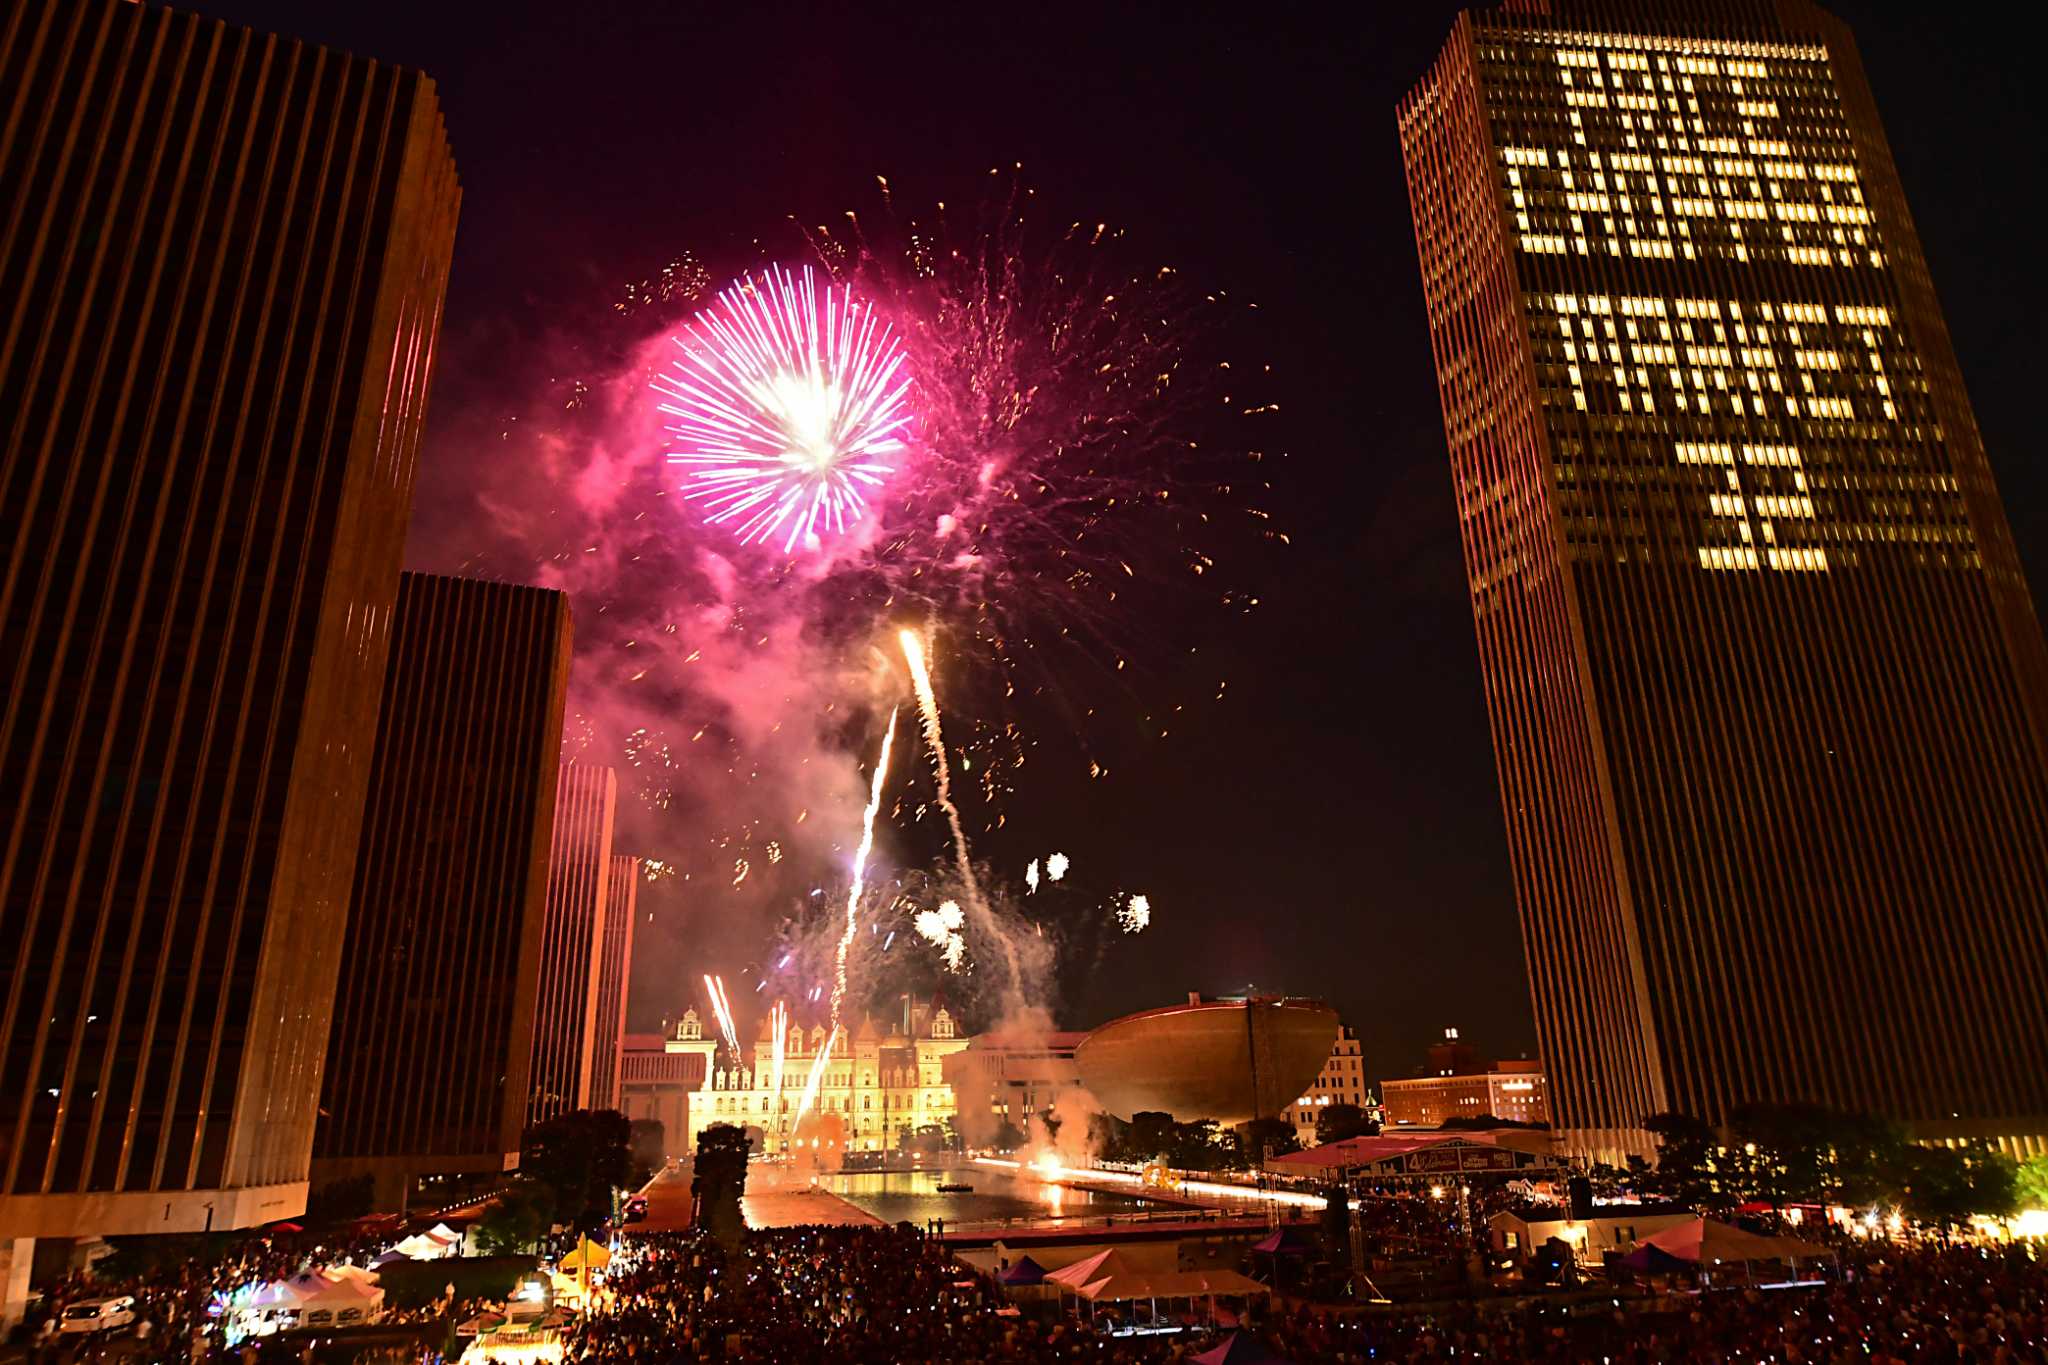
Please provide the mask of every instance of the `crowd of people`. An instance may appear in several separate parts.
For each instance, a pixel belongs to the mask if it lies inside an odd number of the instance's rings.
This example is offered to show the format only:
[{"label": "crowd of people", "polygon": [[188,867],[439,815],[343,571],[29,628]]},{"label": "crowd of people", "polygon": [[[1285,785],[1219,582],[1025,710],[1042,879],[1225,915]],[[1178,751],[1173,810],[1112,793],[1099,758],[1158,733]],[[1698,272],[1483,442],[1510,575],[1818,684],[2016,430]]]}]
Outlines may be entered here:
[{"label": "crowd of people", "polygon": [[[1046,1298],[1017,1301],[958,1261],[943,1241],[906,1227],[796,1227],[746,1232],[732,1251],[698,1230],[628,1235],[589,1311],[562,1334],[563,1360],[578,1363],[782,1365],[818,1361],[863,1365],[1028,1365],[1085,1360],[1110,1365],[1177,1365],[1245,1330],[1272,1359],[1340,1365],[1435,1365],[1471,1361],[1697,1365],[1733,1361],[1796,1365],[1894,1365],[1933,1360],[1999,1365],[2048,1360],[2048,1257],[2031,1246],[1847,1243],[1828,1282],[1792,1288],[1614,1295],[1466,1297],[1450,1310],[1307,1302],[1296,1295],[1227,1306],[1245,1314],[1243,1327],[1199,1325],[1174,1336],[1119,1336]],[[54,1287],[43,1307],[52,1317],[79,1299],[132,1293],[148,1332],[125,1340],[119,1355],[146,1360],[221,1359],[217,1345],[204,1340],[207,1304],[232,1287],[376,1250],[384,1234],[363,1233],[360,1245],[286,1237],[247,1237],[214,1256],[179,1258],[127,1279],[75,1276]],[[1389,1239],[1439,1247],[1461,1240],[1466,1224],[1443,1201],[1371,1201],[1360,1211],[1366,1224]],[[84,1344],[44,1339],[36,1357],[49,1361]]]},{"label": "crowd of people", "polygon": [[[1255,1316],[1245,1328],[1273,1358],[1319,1365],[1427,1365],[1472,1361],[1594,1362],[1613,1365],[1783,1362],[1787,1365],[1890,1365],[1937,1360],[1989,1365],[2048,1360],[2048,1263],[2029,1249],[1928,1245],[1867,1247],[1846,1253],[1839,1277],[1821,1286],[1581,1301],[1577,1310],[1521,1304],[1488,1312],[1475,1302],[1452,1312],[1419,1313],[1292,1303]],[[1168,1337],[1114,1337],[1044,1304],[1006,1313],[1001,1292],[964,1270],[941,1243],[908,1229],[794,1228],[748,1233],[735,1254],[695,1232],[639,1238],[610,1284],[615,1296],[572,1329],[564,1354],[569,1362],[724,1362],[759,1365],[830,1360],[855,1365],[1019,1365],[1087,1360],[1118,1365],[1175,1365],[1220,1343],[1229,1332],[1211,1327]]]}]

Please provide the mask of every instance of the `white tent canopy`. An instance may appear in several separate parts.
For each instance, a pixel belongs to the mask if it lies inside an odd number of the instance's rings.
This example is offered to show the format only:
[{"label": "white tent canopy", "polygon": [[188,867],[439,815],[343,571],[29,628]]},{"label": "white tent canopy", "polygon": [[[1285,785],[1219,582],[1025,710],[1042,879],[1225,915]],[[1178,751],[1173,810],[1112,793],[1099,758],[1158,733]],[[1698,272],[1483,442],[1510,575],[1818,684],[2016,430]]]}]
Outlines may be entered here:
[{"label": "white tent canopy", "polygon": [[450,1242],[435,1238],[430,1233],[416,1233],[398,1242],[392,1249],[398,1253],[413,1260],[443,1258],[449,1254]]}]

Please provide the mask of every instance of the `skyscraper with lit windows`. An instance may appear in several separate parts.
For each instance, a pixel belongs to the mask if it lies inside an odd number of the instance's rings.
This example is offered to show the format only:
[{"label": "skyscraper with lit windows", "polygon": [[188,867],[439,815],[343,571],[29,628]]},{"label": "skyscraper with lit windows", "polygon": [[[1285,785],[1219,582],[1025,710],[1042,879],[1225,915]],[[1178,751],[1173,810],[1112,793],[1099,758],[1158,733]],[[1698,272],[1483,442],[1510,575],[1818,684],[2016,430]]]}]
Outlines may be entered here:
[{"label": "skyscraper with lit windows", "polygon": [[1806,0],[1699,0],[1661,4],[1526,0],[1461,16],[1435,66],[1400,106],[1399,120],[1534,1002],[1557,1126],[1582,1151],[1641,1150],[1646,1116],[1675,1109],[1719,1121],[1750,1100],[1803,1100],[1892,1115],[1929,1138],[1987,1135],[2037,1147],[2048,1121],[2048,654],[1868,83],[1846,28]]}]

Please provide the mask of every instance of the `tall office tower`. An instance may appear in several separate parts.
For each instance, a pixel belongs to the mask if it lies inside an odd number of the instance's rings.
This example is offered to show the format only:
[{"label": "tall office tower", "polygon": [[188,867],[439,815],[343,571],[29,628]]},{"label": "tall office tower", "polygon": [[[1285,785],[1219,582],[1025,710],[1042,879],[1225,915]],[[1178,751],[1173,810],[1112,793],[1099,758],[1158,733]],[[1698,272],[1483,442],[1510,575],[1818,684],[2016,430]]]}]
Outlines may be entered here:
[{"label": "tall office tower", "polygon": [[2048,1124],[2048,778],[2043,756],[2048,656],[1874,100],[1847,30],[1806,0],[1525,1],[1461,16],[1435,67],[1402,104],[1399,119],[1535,1008],[1558,1127],[1583,1151],[1641,1150],[1645,1116],[1673,1109],[1720,1121],[1744,1101],[1809,1101],[1894,1116],[1929,1138],[1978,1134],[2034,1143]]},{"label": "tall office tower", "polygon": [[313,1184],[372,1174],[379,1208],[399,1208],[410,1192],[454,1192],[450,1182],[516,1166],[525,1111],[564,701],[571,651],[571,617],[564,594],[543,589],[409,573],[401,580],[313,1150]]},{"label": "tall office tower", "polygon": [[525,1121],[530,1124],[591,1106],[592,1041],[597,1025],[604,920],[611,893],[612,846],[617,785],[611,768],[565,763],[560,765],[546,889],[539,981]]},{"label": "tall office tower", "polygon": [[615,1109],[620,1107],[626,1012],[641,860],[633,856],[613,855],[609,874],[601,946],[596,1015],[592,1040],[590,1108]]},{"label": "tall office tower", "polygon": [[0,11],[0,661],[0,1119],[0,1238],[189,1231],[253,1225],[301,1211],[421,428],[460,195],[433,84],[420,74],[162,8],[107,0],[24,0]]}]

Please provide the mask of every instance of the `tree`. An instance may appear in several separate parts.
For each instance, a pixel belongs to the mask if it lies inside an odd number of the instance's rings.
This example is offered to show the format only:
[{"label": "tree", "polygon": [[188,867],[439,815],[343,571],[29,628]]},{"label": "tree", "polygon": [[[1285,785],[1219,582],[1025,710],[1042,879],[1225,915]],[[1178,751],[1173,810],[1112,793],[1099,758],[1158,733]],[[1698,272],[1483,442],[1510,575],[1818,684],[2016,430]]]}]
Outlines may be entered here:
[{"label": "tree", "polygon": [[927,1124],[913,1130],[908,1124],[900,1130],[898,1142],[899,1150],[934,1156],[944,1152],[947,1146],[946,1130],[937,1124]]},{"label": "tree", "polygon": [[554,1222],[556,1198],[553,1189],[538,1181],[524,1178],[500,1192],[485,1211],[475,1228],[478,1247],[487,1255],[508,1255],[524,1252],[538,1243]]},{"label": "tree", "polygon": [[630,1124],[622,1114],[611,1110],[577,1110],[527,1128],[522,1141],[521,1174],[546,1185],[555,1193],[555,1218],[587,1232],[610,1219],[613,1190],[629,1186],[631,1172],[629,1150]]},{"label": "tree", "polygon": [[1253,1120],[1233,1130],[1231,1137],[1233,1150],[1231,1154],[1234,1164],[1244,1168],[1257,1169],[1262,1166],[1264,1158],[1299,1151],[1300,1145],[1293,1126],[1284,1120],[1268,1117]]},{"label": "tree", "polygon": [[1176,1140],[1178,1126],[1170,1114],[1154,1111],[1144,1111],[1133,1114],[1126,1130],[1126,1139],[1128,1159],[1141,1161],[1166,1160],[1173,1165],[1170,1153]]},{"label": "tree", "polygon": [[710,1125],[699,1133],[692,1180],[693,1222],[730,1249],[737,1247],[741,1230],[740,1200],[744,1192],[750,1144],[745,1131],[728,1123]]},{"label": "tree", "polygon": [[2031,1157],[2016,1170],[2015,1195],[2018,1206],[2024,1209],[2048,1209],[2048,1153]]},{"label": "tree", "polygon": [[1225,1168],[1234,1154],[1234,1143],[1227,1146],[1216,1120],[1204,1119],[1189,1123],[1173,1125],[1167,1151],[1167,1164],[1175,1169],[1194,1170],[1213,1170]]},{"label": "tree", "polygon": [[1953,1225],[1978,1214],[1997,1217],[2010,1215],[2017,1206],[2016,1168],[2011,1158],[1980,1141],[1959,1148],[1911,1147],[1906,1150],[1900,1202],[1905,1214],[1917,1222],[1934,1224],[1945,1232]]},{"label": "tree", "polygon": [[1315,1134],[1318,1144],[1338,1142],[1352,1137],[1378,1135],[1380,1128],[1360,1106],[1348,1104],[1333,1104],[1320,1110],[1317,1116]]},{"label": "tree", "polygon": [[1489,1113],[1473,1115],[1459,1115],[1442,1120],[1438,1126],[1440,1131],[1490,1131],[1498,1129],[1516,1129],[1537,1130],[1548,1129],[1547,1124],[1501,1118]]},{"label": "tree", "polygon": [[1657,1159],[1652,1189],[1665,1198],[1697,1208],[1717,1202],[1719,1191],[1714,1162],[1717,1145],[1715,1130],[1704,1121],[1687,1114],[1668,1112],[1649,1116],[1643,1125],[1658,1141]]},{"label": "tree", "polygon": [[628,1136],[629,1172],[626,1187],[637,1189],[644,1185],[666,1165],[666,1140],[665,1127],[658,1119],[631,1119]]},{"label": "tree", "polygon": [[[1128,1161],[1148,1159],[1135,1154],[1131,1133],[1131,1125],[1113,1115],[1097,1112],[1089,1115],[1088,1126],[1090,1149],[1105,1160]],[[1018,1134],[1020,1146],[1023,1134]]]}]

